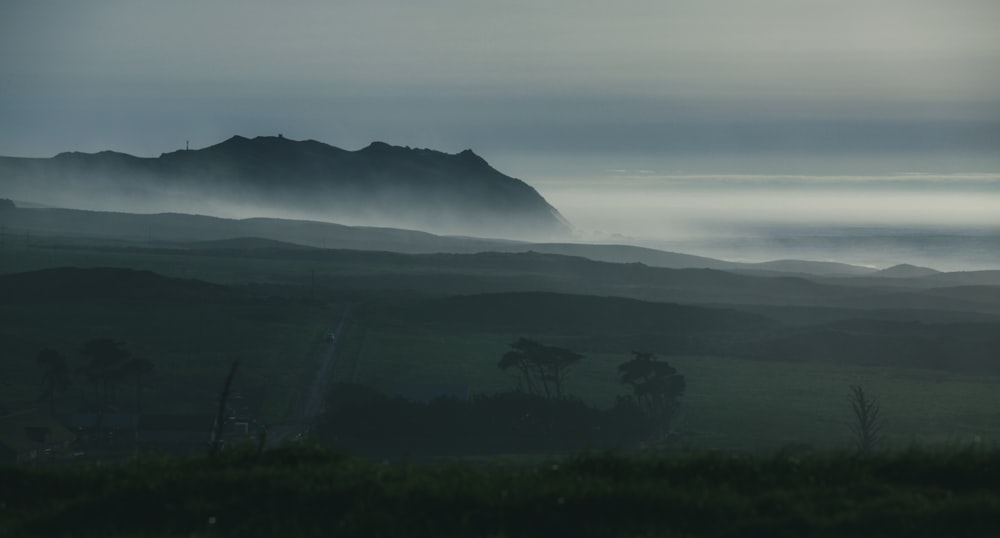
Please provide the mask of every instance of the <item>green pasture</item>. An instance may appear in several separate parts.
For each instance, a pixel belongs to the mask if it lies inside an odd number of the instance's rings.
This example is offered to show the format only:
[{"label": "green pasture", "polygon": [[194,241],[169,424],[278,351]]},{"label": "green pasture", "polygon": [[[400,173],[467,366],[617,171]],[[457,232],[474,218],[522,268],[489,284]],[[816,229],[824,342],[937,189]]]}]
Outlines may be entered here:
[{"label": "green pasture", "polygon": [[[851,443],[849,386],[861,385],[880,401],[884,422],[884,447],[901,449],[916,445],[943,446],[1000,445],[1000,378],[973,376],[937,371],[812,362],[793,363],[721,357],[664,357],[686,377],[687,389],[676,424],[684,446],[697,449],[746,450],[807,449],[848,449]],[[382,326],[375,325],[358,335],[364,342],[352,344],[358,354],[355,374],[352,380],[391,393],[402,385],[443,383],[467,385],[473,395],[518,389],[516,378],[496,368],[509,343],[524,335],[455,332],[442,329]],[[578,348],[587,357],[572,369],[566,388],[572,396],[602,407],[612,406],[616,396],[629,394],[629,388],[617,382],[617,366],[630,358],[629,349],[619,354],[593,354]],[[557,336],[528,335],[544,343],[560,344]]]}]

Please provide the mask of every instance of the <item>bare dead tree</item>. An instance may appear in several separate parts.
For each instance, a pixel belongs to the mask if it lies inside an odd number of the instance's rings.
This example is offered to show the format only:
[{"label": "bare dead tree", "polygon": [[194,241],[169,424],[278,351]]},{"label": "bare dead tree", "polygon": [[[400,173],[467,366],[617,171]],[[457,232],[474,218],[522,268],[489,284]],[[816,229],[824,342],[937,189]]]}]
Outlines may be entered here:
[{"label": "bare dead tree", "polygon": [[878,400],[865,393],[860,385],[851,386],[851,402],[854,419],[849,425],[854,435],[855,447],[859,453],[866,454],[871,453],[881,439],[882,421],[880,414],[880,405]]},{"label": "bare dead tree", "polygon": [[232,364],[221,394],[216,418],[214,426],[211,445],[209,455],[210,458],[214,459],[220,447],[225,424],[225,413],[231,385],[240,363],[240,359],[236,359]]}]

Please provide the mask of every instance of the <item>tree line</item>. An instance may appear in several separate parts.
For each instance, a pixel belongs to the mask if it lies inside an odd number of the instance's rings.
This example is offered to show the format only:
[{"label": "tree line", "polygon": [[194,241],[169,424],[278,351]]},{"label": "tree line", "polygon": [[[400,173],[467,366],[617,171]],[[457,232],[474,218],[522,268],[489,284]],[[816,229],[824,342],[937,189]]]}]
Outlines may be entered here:
[{"label": "tree line", "polygon": [[630,388],[631,394],[619,396],[611,409],[599,409],[572,397],[566,383],[572,368],[586,358],[575,351],[521,337],[511,344],[498,363],[499,369],[514,373],[518,380],[518,390],[489,395],[479,395],[467,400],[450,397],[437,398],[425,403],[385,395],[371,388],[352,384],[340,384],[332,387],[327,401],[327,411],[317,429],[319,437],[340,447],[377,455],[472,454],[578,450],[582,447],[607,449],[663,440],[670,432],[685,386],[684,377],[665,361],[650,352],[632,352],[632,358],[620,364],[617,371],[618,381]]},{"label": "tree line", "polygon": [[[679,399],[683,394],[686,387],[685,377],[669,364],[651,352],[641,351],[632,351],[633,358],[620,364],[618,368],[619,381],[632,389],[632,395],[626,398],[633,398],[636,408],[644,414],[655,427],[656,435],[663,436],[669,433],[672,421],[679,406]],[[521,338],[509,345],[510,350],[504,354],[498,364],[500,370],[516,372],[520,390],[529,394],[548,398],[563,399],[567,395],[565,383],[571,367],[583,360],[584,356],[569,349],[548,345],[526,338]]]}]

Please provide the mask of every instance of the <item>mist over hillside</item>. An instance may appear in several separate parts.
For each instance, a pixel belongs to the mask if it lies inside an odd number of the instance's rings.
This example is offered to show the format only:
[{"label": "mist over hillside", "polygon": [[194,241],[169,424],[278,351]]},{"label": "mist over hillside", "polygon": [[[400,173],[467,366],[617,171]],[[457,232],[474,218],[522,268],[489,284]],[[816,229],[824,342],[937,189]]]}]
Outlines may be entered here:
[{"label": "mist over hillside", "polygon": [[512,171],[533,170],[534,185],[573,223],[580,237],[744,262],[761,262],[779,259],[819,260],[882,268],[905,263],[950,271],[1000,268],[1000,176],[994,173],[918,173],[868,172],[861,164],[849,174],[832,172],[830,163],[820,158],[798,158],[804,172],[792,174],[760,173],[686,173],[679,170],[683,157],[634,153],[629,155],[605,155],[531,160],[512,164],[497,160]]},{"label": "mist over hillside", "polygon": [[349,151],[312,140],[294,141],[280,136],[248,138],[237,136],[204,149],[167,152],[156,158],[144,158],[111,151],[92,153],[66,152],[49,159],[0,157],[0,187],[6,196],[66,207],[137,212],[187,212],[229,217],[305,217],[326,222],[387,226],[476,236],[554,238],[568,236],[571,225],[526,182],[502,174],[469,149],[454,155],[428,149],[414,149],[375,142],[358,151]]}]

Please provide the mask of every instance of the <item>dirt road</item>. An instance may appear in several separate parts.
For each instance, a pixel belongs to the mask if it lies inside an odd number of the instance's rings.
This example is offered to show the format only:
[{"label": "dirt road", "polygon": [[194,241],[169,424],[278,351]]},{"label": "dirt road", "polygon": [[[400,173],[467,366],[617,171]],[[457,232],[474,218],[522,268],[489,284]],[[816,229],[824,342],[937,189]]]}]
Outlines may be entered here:
[{"label": "dirt road", "polygon": [[284,422],[271,425],[268,429],[267,436],[267,448],[277,447],[286,442],[300,438],[308,433],[309,429],[322,409],[322,403],[327,391],[333,366],[337,357],[338,345],[351,312],[352,307],[348,306],[337,326],[325,337],[325,341],[319,351],[319,365],[309,385],[305,389],[305,395],[300,406],[293,410]]}]

